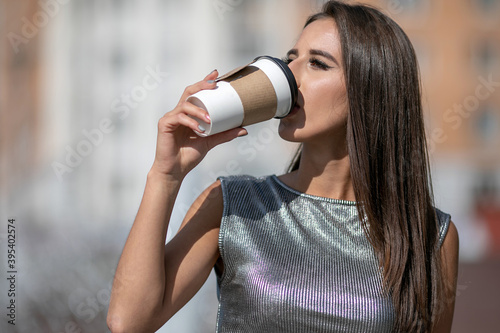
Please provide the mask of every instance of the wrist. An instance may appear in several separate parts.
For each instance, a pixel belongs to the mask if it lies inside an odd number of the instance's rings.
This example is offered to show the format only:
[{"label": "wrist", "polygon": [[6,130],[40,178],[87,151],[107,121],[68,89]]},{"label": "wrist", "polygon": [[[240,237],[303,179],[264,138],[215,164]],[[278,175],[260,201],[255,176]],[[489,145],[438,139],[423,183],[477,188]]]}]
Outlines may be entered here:
[{"label": "wrist", "polygon": [[147,182],[161,183],[165,185],[174,186],[179,186],[182,182],[184,177],[179,175],[164,173],[160,171],[156,170],[153,166],[153,168],[151,168],[147,175]]}]

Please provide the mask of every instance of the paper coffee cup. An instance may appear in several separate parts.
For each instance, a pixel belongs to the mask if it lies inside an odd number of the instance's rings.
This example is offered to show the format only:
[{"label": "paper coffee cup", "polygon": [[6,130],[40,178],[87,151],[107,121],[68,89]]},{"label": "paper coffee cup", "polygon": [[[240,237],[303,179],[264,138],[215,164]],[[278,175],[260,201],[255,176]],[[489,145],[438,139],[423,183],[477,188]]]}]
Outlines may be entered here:
[{"label": "paper coffee cup", "polygon": [[188,97],[187,100],[197,106],[206,110],[211,118],[212,123],[208,124],[196,118],[201,128],[206,130],[202,133],[196,133],[201,136],[206,136],[222,132],[229,129],[253,124],[274,118],[282,118],[288,114],[296,102],[298,91],[295,79],[291,71],[285,63],[279,59],[262,55],[249,64],[235,69],[217,78],[217,87],[209,90],[203,90]]}]

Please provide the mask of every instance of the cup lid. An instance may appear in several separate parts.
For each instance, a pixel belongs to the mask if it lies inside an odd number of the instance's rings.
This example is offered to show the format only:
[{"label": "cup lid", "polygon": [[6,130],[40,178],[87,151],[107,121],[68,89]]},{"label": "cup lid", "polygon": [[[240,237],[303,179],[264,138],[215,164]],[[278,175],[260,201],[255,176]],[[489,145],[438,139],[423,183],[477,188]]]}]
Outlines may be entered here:
[{"label": "cup lid", "polygon": [[274,118],[282,118],[286,116],[291,110],[297,102],[298,94],[298,87],[294,76],[292,72],[286,63],[281,60],[281,59],[270,56],[265,55],[255,58],[253,62],[264,58],[269,60],[273,62],[279,66],[285,75],[288,82],[290,88],[291,98],[291,104],[290,109],[285,115],[278,117]]}]

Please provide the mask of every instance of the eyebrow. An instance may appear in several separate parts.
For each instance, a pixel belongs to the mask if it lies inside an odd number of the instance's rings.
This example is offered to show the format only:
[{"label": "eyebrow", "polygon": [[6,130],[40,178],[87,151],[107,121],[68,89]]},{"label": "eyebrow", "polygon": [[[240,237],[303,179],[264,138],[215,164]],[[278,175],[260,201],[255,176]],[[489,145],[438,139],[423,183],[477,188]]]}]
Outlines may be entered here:
[{"label": "eyebrow", "polygon": [[[335,57],[329,53],[328,52],[316,49],[311,49],[310,51],[309,49],[309,54],[313,55],[317,55],[322,56],[332,61],[338,66],[340,66],[339,63]],[[287,52],[287,57],[291,55],[293,55],[298,56],[298,52],[299,53],[297,49],[292,49]]]}]

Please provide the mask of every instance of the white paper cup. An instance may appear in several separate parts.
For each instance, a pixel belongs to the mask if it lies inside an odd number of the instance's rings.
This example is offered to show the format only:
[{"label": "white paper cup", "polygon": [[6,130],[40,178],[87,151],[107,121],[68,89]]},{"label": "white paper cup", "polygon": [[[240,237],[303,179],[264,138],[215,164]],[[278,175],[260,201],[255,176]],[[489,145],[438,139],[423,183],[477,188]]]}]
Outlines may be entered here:
[{"label": "white paper cup", "polygon": [[281,118],[286,116],[294,106],[298,93],[296,81],[291,71],[285,63],[279,59],[267,56],[256,57],[252,63],[238,68],[218,78],[216,88],[208,90],[203,90],[188,97],[187,101],[206,110],[211,118],[211,124],[206,123],[199,119],[195,118],[205,131],[197,135],[206,136],[222,132],[232,128],[253,124],[273,118]]}]

